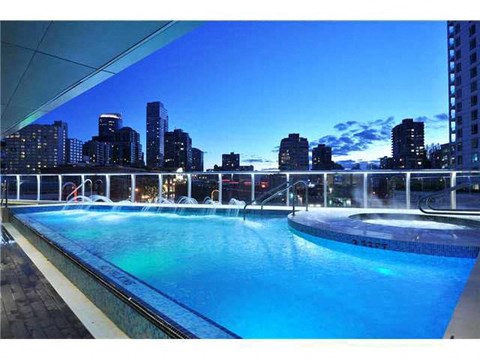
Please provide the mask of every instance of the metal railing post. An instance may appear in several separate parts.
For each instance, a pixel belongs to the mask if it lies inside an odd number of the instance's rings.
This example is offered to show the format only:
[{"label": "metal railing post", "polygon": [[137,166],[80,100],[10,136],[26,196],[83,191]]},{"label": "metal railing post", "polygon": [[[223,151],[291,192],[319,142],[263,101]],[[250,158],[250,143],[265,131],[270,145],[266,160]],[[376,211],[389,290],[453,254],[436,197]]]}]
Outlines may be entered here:
[{"label": "metal railing post", "polygon": [[61,202],[62,200],[62,196],[63,180],[62,175],[58,175],[58,181],[59,185],[58,188],[59,192],[58,201]]},{"label": "metal railing post", "polygon": [[409,209],[411,208],[411,174],[412,173],[408,172],[406,174],[406,208]]},{"label": "metal railing post", "polygon": [[160,203],[162,196],[163,198],[163,177],[160,173],[158,176],[158,200]]},{"label": "metal railing post", "polygon": [[[81,175],[81,194],[83,198],[85,195],[85,175]],[[82,197],[82,201],[84,201],[83,199]]]},{"label": "metal railing post", "polygon": [[223,195],[222,193],[223,187],[222,178],[222,174],[218,174],[219,188],[219,193],[218,198],[219,204],[222,204]]},{"label": "metal railing post", "polygon": [[364,208],[368,208],[368,174],[369,173],[365,172],[363,178],[363,206]]},{"label": "metal railing post", "polygon": [[295,216],[295,206],[296,202],[297,194],[296,186],[293,187],[293,191],[292,208],[292,216]]},{"label": "metal railing post", "polygon": [[37,199],[35,200],[40,201],[40,187],[41,177],[40,175],[36,175],[37,181]]},{"label": "metal railing post", "polygon": [[192,189],[191,174],[187,174],[187,195],[190,199],[192,194]]},{"label": "metal railing post", "polygon": [[[289,193],[290,195],[290,190],[287,190],[286,195],[286,206],[288,207],[290,204]],[[286,183],[287,189],[289,184],[290,179],[290,175],[288,172],[286,175]]]},{"label": "metal railing post", "polygon": [[20,175],[16,175],[16,178],[17,182],[16,180],[17,185],[16,190],[16,200],[20,200]]},{"label": "metal railing post", "polygon": [[[452,191],[450,196],[451,198],[451,209],[456,209],[457,207],[457,193],[455,189],[454,191]],[[451,177],[451,181],[450,185],[451,187],[455,187],[457,184],[457,172],[452,172]]]},{"label": "metal railing post", "polygon": [[324,173],[323,176],[323,192],[324,202],[323,206],[326,208],[328,205],[328,199],[327,201],[328,193],[328,188],[327,173]]},{"label": "metal railing post", "polygon": [[110,174],[106,174],[106,181],[105,192],[105,196],[110,199],[111,191],[111,181]]},{"label": "metal railing post", "polygon": [[135,201],[135,192],[136,180],[136,176],[135,174],[131,174],[131,202],[134,203]]},{"label": "metal railing post", "polygon": [[251,174],[251,200],[252,202],[255,201],[255,175],[253,174]]}]

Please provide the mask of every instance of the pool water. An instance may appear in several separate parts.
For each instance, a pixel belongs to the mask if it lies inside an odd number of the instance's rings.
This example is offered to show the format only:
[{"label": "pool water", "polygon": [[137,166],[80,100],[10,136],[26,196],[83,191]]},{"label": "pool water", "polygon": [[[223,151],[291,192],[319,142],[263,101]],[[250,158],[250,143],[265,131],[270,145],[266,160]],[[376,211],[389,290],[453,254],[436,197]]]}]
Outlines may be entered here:
[{"label": "pool water", "polygon": [[469,228],[466,226],[448,223],[436,221],[420,220],[412,220],[390,219],[367,219],[362,222],[378,225],[408,228],[441,230],[464,230]]},{"label": "pool water", "polygon": [[188,307],[244,338],[441,338],[447,326],[474,263],[474,259],[431,256],[359,247],[337,242],[298,236],[289,229],[286,218],[253,218],[244,222],[240,217],[209,216],[132,212],[107,212],[76,210],[27,214],[33,219],[61,234],[90,252],[106,260]]}]

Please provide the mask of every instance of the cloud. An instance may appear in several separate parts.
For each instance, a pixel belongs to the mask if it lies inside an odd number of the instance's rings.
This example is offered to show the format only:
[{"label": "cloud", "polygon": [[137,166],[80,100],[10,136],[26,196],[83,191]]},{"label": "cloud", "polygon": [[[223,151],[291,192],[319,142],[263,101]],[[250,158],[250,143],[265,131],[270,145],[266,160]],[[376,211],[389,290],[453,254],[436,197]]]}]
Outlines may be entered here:
[{"label": "cloud", "polygon": [[422,116],[415,118],[416,121],[421,121],[425,123],[425,126],[427,126],[431,129],[445,129],[448,125],[449,116],[445,113],[441,113],[433,116],[434,117]]},{"label": "cloud", "polygon": [[327,135],[311,142],[310,143],[310,147],[312,148],[319,144],[325,144],[328,146],[332,147],[333,155],[339,156],[348,155],[352,152],[368,150],[372,145],[381,142],[390,141],[391,135],[391,130],[395,122],[394,117],[392,116],[385,119],[378,119],[366,122],[353,121],[349,121],[336,124],[334,128],[339,131],[343,131],[341,135]]},{"label": "cloud", "polygon": [[270,162],[270,161],[260,158],[246,158],[248,159],[243,159],[242,162],[249,163],[257,163]]}]

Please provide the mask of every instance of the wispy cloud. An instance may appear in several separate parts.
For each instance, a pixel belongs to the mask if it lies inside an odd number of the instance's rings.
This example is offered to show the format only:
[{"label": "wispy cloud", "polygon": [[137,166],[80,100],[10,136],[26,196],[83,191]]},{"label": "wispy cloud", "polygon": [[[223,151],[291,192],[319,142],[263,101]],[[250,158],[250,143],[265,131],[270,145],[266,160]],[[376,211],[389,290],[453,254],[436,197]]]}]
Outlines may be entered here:
[{"label": "wispy cloud", "polygon": [[332,147],[333,154],[338,156],[349,155],[351,152],[368,150],[375,143],[389,141],[391,136],[391,129],[395,122],[394,117],[392,116],[385,119],[379,119],[367,122],[351,121],[344,122],[334,125],[335,129],[344,133],[337,135],[327,135],[311,142],[310,144],[311,149],[319,144],[325,144]]}]

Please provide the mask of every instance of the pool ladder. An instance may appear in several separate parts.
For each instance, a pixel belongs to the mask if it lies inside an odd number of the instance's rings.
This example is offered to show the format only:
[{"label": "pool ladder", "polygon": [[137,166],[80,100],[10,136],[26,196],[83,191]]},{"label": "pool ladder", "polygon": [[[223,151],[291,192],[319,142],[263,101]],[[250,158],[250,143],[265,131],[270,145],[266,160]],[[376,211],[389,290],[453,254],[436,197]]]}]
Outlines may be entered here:
[{"label": "pool ladder", "polygon": [[442,209],[436,208],[432,206],[432,202],[436,199],[451,193],[455,191],[470,187],[473,185],[480,185],[480,182],[466,182],[434,193],[423,197],[419,199],[418,203],[418,207],[420,211],[426,214],[443,215],[441,214],[450,215],[459,215],[476,216],[480,216],[480,209],[457,209],[453,208],[449,209]]},{"label": "pool ladder", "polygon": [[266,203],[284,193],[293,188],[292,213],[293,216],[295,216],[295,209],[297,194],[297,185],[302,184],[305,189],[305,203],[306,211],[308,211],[308,182],[304,180],[299,180],[290,184],[290,181],[285,182],[269,191],[261,196],[257,201],[257,199],[245,204],[243,211],[243,219],[246,220],[247,207],[254,204],[258,204],[258,201],[261,201],[261,211],[263,211],[263,208]]}]

